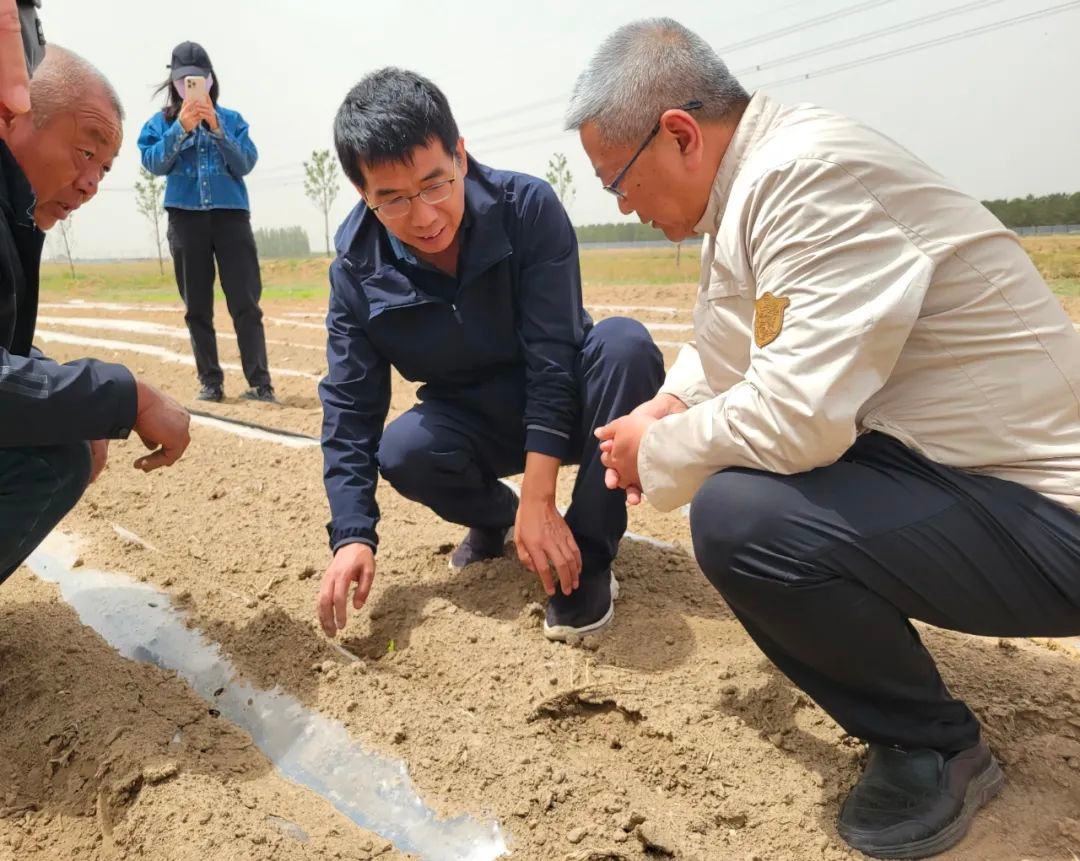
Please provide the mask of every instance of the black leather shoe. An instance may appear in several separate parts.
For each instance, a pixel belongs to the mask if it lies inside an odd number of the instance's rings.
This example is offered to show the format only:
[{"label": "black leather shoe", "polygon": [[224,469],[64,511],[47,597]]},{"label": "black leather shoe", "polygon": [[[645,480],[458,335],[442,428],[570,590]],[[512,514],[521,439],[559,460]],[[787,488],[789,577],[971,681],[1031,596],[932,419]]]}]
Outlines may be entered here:
[{"label": "black leather shoe", "polygon": [[936,855],[953,846],[964,837],[977,811],[999,791],[1004,781],[1003,773],[984,741],[948,758],[933,750],[906,751],[872,744],[864,773],[841,807],[838,826],[839,835],[853,847],[872,857],[887,859],[917,859]]},{"label": "black leather shoe", "polygon": [[203,384],[196,396],[196,400],[202,401],[221,402],[224,396],[222,384]]}]

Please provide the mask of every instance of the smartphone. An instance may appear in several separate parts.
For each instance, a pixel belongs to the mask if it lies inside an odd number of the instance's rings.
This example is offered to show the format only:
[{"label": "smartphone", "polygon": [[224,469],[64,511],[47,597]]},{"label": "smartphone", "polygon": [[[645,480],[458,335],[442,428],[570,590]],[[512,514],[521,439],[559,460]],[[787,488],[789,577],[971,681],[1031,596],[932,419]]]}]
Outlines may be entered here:
[{"label": "smartphone", "polygon": [[209,96],[206,85],[207,79],[201,76],[189,76],[185,78],[185,101],[209,101]]},{"label": "smartphone", "polygon": [[44,56],[46,43],[41,22],[37,14],[37,8],[41,3],[30,0],[20,0],[18,5],[25,59],[29,76],[33,75]]}]

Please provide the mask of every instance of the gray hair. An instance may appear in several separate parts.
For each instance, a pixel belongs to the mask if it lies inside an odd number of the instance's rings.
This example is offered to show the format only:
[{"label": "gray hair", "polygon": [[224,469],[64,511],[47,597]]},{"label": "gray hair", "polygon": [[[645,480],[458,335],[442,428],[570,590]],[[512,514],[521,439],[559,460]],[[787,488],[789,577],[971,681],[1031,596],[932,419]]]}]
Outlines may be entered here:
[{"label": "gray hair", "polygon": [[601,138],[608,146],[634,143],[645,137],[663,113],[693,100],[700,100],[704,106],[693,114],[700,121],[724,120],[734,114],[748,102],[750,96],[709,45],[699,36],[670,18],[652,18],[626,24],[607,37],[576,81],[566,115],[566,129],[577,130],[590,121],[597,126]]},{"label": "gray hair", "polygon": [[30,93],[34,126],[41,129],[54,115],[71,111],[84,99],[87,92],[97,89],[103,92],[121,122],[126,118],[120,99],[115,89],[100,70],[76,53],[56,45],[49,44],[44,59],[36,71],[30,83]]}]

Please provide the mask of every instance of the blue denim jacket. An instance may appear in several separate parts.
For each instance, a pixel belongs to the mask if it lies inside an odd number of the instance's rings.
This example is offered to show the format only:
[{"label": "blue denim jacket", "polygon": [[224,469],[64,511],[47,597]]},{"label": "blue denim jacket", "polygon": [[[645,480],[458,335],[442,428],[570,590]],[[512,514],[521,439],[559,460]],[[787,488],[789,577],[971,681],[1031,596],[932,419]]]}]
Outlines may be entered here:
[{"label": "blue denim jacket", "polygon": [[154,175],[167,176],[164,206],[192,210],[227,209],[250,210],[248,194],[243,178],[254,168],[258,157],[257,149],[248,136],[248,125],[239,112],[217,106],[220,126],[216,134],[199,124],[193,132],[185,132],[178,120],[168,124],[163,112],[156,113],[144,126],[138,140],[143,166]]}]

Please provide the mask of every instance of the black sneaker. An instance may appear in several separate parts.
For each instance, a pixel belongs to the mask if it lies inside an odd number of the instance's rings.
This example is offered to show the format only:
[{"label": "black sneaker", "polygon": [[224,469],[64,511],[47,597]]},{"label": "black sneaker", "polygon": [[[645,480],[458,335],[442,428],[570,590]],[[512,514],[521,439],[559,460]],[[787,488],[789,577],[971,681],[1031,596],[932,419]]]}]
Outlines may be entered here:
[{"label": "black sneaker", "polygon": [[196,400],[200,401],[221,402],[224,396],[223,386],[220,384],[203,384],[196,396]]},{"label": "black sneaker", "polygon": [[543,632],[547,639],[555,641],[565,641],[572,637],[579,637],[603,631],[614,619],[614,603],[619,597],[620,587],[613,573],[609,570],[600,575],[588,577],[583,574],[578,587],[570,596],[563,595],[556,584],[556,594],[548,600]]},{"label": "black sneaker", "polygon": [[917,859],[939,854],[963,839],[978,809],[996,795],[1004,782],[1003,772],[984,741],[947,759],[935,750],[906,751],[872,744],[864,772],[842,806],[838,824],[839,835],[853,847],[872,857],[888,859]]},{"label": "black sneaker", "polygon": [[504,555],[506,542],[510,534],[510,529],[503,528],[495,529],[471,528],[464,539],[457,547],[452,554],[449,561],[450,570],[459,571],[474,563],[500,558]]},{"label": "black sneaker", "polygon": [[273,387],[268,384],[249,388],[240,395],[241,399],[270,403],[277,403],[277,401]]}]

